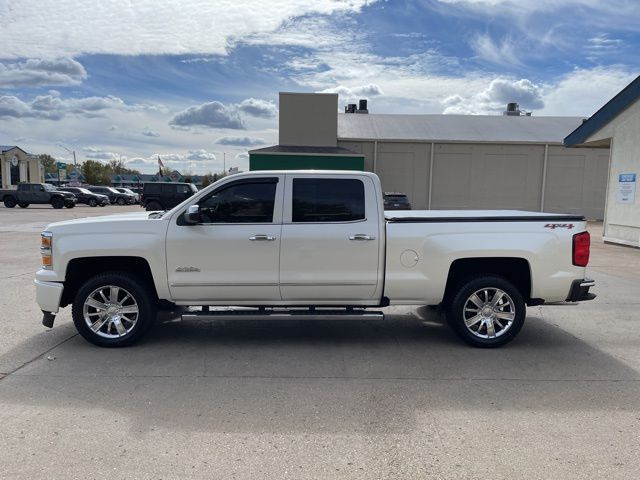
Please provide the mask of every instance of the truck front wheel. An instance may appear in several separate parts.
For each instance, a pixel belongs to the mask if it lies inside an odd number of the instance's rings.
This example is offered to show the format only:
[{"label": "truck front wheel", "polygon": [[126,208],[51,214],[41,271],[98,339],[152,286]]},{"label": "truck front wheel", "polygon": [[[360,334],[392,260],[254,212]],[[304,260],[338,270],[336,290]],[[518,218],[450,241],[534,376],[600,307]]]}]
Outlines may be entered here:
[{"label": "truck front wheel", "polygon": [[27,208],[29,205],[29,203],[19,203],[19,207],[22,208]]},{"label": "truck front wheel", "polygon": [[93,277],[83,284],[77,293],[72,306],[72,315],[74,323],[78,331],[85,339],[94,344],[103,347],[119,347],[131,345],[141,339],[155,321],[157,310],[155,296],[145,282],[126,272],[109,272]]},{"label": "truck front wheel", "polygon": [[447,308],[447,318],[450,325],[459,337],[472,346],[488,348],[501,346],[509,342],[518,334],[524,323],[526,315],[526,306],[521,292],[510,282],[503,277],[492,275],[482,275],[469,278],[458,285]]},{"label": "truck front wheel", "polygon": [[64,202],[62,198],[56,197],[51,200],[51,204],[54,209],[62,209],[64,206]]}]

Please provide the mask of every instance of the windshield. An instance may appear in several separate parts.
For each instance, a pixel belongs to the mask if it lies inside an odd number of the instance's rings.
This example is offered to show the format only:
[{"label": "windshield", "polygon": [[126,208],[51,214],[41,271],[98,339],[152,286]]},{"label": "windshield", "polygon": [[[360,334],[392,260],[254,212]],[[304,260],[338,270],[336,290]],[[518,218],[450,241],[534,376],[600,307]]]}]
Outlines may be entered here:
[{"label": "windshield", "polygon": [[131,190],[128,188],[121,188],[120,191],[123,191],[125,193],[134,194],[135,196],[135,193]]},{"label": "windshield", "polygon": [[52,185],[48,184],[44,184],[44,189],[47,191],[57,191],[56,187]]},{"label": "windshield", "polygon": [[90,194],[93,193],[88,190],[84,188],[77,188],[78,191],[85,194]]},{"label": "windshield", "polygon": [[120,193],[122,192],[118,192],[115,188],[111,187],[105,187],[107,190],[113,193]]}]

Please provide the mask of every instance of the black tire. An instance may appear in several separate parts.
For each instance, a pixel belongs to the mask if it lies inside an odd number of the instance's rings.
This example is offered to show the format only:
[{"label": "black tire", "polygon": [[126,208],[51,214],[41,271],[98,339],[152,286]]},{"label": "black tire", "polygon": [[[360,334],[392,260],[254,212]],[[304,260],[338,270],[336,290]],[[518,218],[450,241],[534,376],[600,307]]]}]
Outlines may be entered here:
[{"label": "black tire", "polygon": [[[131,345],[140,340],[155,322],[157,315],[157,301],[155,295],[149,286],[142,280],[128,272],[117,272],[113,271],[92,277],[81,286],[76,295],[72,307],[72,318],[79,333],[88,341],[98,346],[105,347],[122,347]],[[115,323],[107,319],[96,332],[89,326],[84,316],[84,304],[91,294],[102,287],[106,289],[111,286],[115,286],[126,291],[137,305],[138,312],[135,316],[135,322],[128,321],[122,323],[129,330],[121,336],[115,336]],[[98,310],[89,306],[89,319],[92,315],[99,319]],[[124,293],[121,293],[119,299],[124,304]],[[126,302],[132,302],[128,298]],[[128,315],[133,319],[133,315]]]},{"label": "black tire", "polygon": [[105,205],[107,204],[102,203],[98,206],[103,207],[107,206]]},{"label": "black tire", "polygon": [[54,209],[62,209],[64,206],[64,201],[62,198],[58,197],[54,197],[51,201],[51,204]]},{"label": "black tire", "polygon": [[125,199],[121,197],[119,197],[118,199],[117,197],[116,203],[121,206],[125,205]]},{"label": "black tire", "polygon": [[75,207],[75,203],[68,203],[64,205],[66,206],[65,207],[69,209],[70,209]]},{"label": "black tire", "polygon": [[148,211],[157,211],[164,210],[162,206],[159,202],[155,201],[149,201],[145,206],[145,210]]},{"label": "black tire", "polygon": [[[496,275],[478,275],[467,279],[459,283],[452,293],[452,299],[447,306],[446,310],[448,323],[459,337],[467,343],[475,347],[490,348],[502,346],[514,339],[524,324],[526,313],[526,304],[520,291],[510,282],[504,278]],[[498,303],[493,307],[494,300]],[[472,324],[467,327],[467,322]]]},{"label": "black tire", "polygon": [[9,196],[5,198],[3,203],[6,208],[13,208],[16,206],[17,202],[15,198],[11,196]]},{"label": "black tire", "polygon": [[28,203],[20,203],[18,204],[20,208],[25,208],[29,207],[30,204]]},{"label": "black tire", "polygon": [[88,205],[91,207],[96,207],[97,205],[97,201],[93,198],[92,198],[88,200]]}]

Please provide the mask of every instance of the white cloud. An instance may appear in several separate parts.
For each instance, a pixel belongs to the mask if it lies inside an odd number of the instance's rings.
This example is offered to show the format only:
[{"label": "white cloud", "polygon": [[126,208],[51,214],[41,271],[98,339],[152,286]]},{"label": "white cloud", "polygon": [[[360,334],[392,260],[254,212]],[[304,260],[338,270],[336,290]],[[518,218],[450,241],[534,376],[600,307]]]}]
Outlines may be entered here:
[{"label": "white cloud", "polygon": [[487,34],[483,34],[475,37],[471,42],[471,46],[478,58],[500,66],[512,67],[521,65],[519,50],[511,37],[507,36],[497,43]]},{"label": "white cloud", "polygon": [[384,95],[382,90],[376,83],[371,83],[366,85],[352,86],[339,85],[334,87],[324,89],[319,93],[337,93],[340,97],[340,101],[352,103],[352,102],[362,98],[369,98]]},{"label": "white cloud", "polygon": [[216,142],[217,144],[226,145],[240,146],[245,147],[251,147],[265,144],[266,142],[262,139],[258,138],[242,137],[236,137],[226,136],[219,138]]},{"label": "white cloud", "polygon": [[631,71],[625,67],[598,67],[591,69],[577,69],[563,76],[554,83],[545,87],[543,97],[545,108],[539,113],[547,115],[566,115],[589,116],[594,113],[632,81],[637,77],[637,71]]},{"label": "white cloud", "polygon": [[38,87],[47,86],[61,86],[78,85],[87,79],[87,73],[83,66],[77,61],[71,58],[59,58],[50,60],[42,59],[30,59],[20,62],[0,62],[0,88]]},{"label": "white cloud", "polygon": [[264,100],[252,98],[249,98],[244,100],[237,106],[238,110],[248,115],[261,118],[274,118],[277,114],[277,106],[272,102]]},{"label": "white cloud", "polygon": [[83,147],[82,150],[84,152],[84,156],[88,159],[95,160],[103,160],[107,161],[110,160],[119,159],[120,157],[117,153],[103,150],[97,147],[90,146],[88,147]]},{"label": "white cloud", "polygon": [[542,87],[533,83],[527,79],[516,80],[507,78],[496,78],[491,81],[488,86],[475,94],[457,93],[447,97],[442,101],[443,113],[448,114],[494,114],[504,110],[508,102],[516,102],[520,104],[521,109],[526,110],[540,109],[544,107],[542,96]]},{"label": "white cloud", "polygon": [[0,117],[19,118],[36,118],[52,120],[59,120],[68,116],[97,117],[103,116],[108,110],[139,110],[145,107],[141,105],[128,105],[121,99],[115,96],[97,97],[63,98],[56,90],[51,90],[48,94],[36,96],[32,101],[24,101],[17,97],[8,95],[0,96]]},{"label": "white cloud", "polygon": [[140,157],[137,157],[129,159],[125,162],[128,167],[132,168],[136,168],[143,167],[151,165],[157,165],[157,160],[154,162],[153,160],[145,159]]},{"label": "white cloud", "polygon": [[216,160],[215,154],[204,149],[199,149],[197,150],[190,150],[185,157],[186,160],[193,161],[212,161]]},{"label": "white cloud", "polygon": [[140,130],[140,135],[150,137],[160,137],[160,133],[157,132],[148,128],[146,128],[141,131]]},{"label": "white cloud", "polygon": [[161,2],[150,0],[113,0],[109,2],[80,2],[72,0],[23,0],[1,8],[11,20],[2,23],[2,57],[8,58],[77,56],[83,54],[115,54],[130,55],[153,54],[225,54],[233,41],[257,34],[268,34],[290,19],[315,13],[326,15],[342,12],[357,12],[370,0],[271,0],[267,8],[262,0],[248,0],[240,2],[230,2],[226,0],[172,0]]},{"label": "white cloud", "polygon": [[508,102],[518,102],[522,110],[533,110],[535,115],[586,116],[591,115],[621,90],[636,77],[635,73],[621,67],[597,68],[590,69],[577,69],[565,75],[547,82],[536,84],[526,79],[495,78],[482,88],[478,89],[478,93],[466,93],[471,89],[460,89],[445,97],[441,104],[444,114],[496,114],[502,112]]},{"label": "white cloud", "polygon": [[199,126],[220,128],[233,129],[245,129],[246,127],[237,110],[234,106],[227,106],[217,101],[212,101],[196,106],[192,106],[176,114],[169,122],[171,126],[184,127]]}]

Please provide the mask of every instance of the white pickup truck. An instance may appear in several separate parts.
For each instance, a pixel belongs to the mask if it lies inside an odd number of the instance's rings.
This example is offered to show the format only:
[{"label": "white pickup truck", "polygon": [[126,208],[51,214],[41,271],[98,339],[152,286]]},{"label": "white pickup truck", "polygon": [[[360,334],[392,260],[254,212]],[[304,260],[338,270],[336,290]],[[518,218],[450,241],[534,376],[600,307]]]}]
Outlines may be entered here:
[{"label": "white pickup truck", "polygon": [[526,306],[550,302],[590,300],[596,296],[588,291],[595,283],[584,276],[589,257],[590,240],[583,217],[522,211],[404,211],[384,212],[382,187],[376,175],[364,172],[324,171],[260,171],[225,177],[169,211],[131,213],[51,223],[42,234],[42,268],[36,274],[37,301],[44,314],[43,325],[51,327],[59,309],[71,304],[73,320],[80,334],[92,343],[107,347],[128,345],[140,339],[155,321],[158,309],[185,305],[183,318],[381,318],[384,313],[365,309],[393,305],[442,305],[453,330],[470,345],[489,348],[505,344],[516,336],[525,321]]}]

